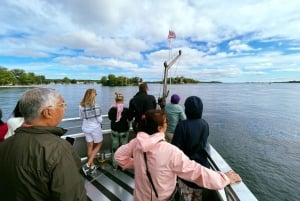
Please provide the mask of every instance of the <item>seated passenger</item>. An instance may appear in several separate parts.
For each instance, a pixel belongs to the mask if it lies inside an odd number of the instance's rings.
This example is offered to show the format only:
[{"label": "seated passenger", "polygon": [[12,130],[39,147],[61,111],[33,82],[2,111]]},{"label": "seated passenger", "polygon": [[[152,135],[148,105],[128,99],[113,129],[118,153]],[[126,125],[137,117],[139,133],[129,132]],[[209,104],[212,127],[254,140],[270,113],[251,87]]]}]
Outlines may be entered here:
[{"label": "seated passenger", "polygon": [[[167,200],[173,192],[175,188],[177,180],[177,176],[189,181],[193,182],[200,186],[210,189],[221,189],[230,184],[241,181],[240,176],[231,170],[231,171],[224,173],[211,170],[190,159],[179,149],[175,146],[165,141],[165,133],[167,126],[167,121],[166,116],[162,110],[150,110],[145,114],[145,118],[142,122],[142,131],[138,132],[136,138],[132,139],[129,143],[120,147],[115,154],[115,158],[119,165],[124,169],[134,169],[135,177],[134,201],[157,200]],[[153,182],[153,188],[146,173],[146,163]],[[143,158],[145,153],[147,159]],[[155,187],[157,193],[153,192]]]}]

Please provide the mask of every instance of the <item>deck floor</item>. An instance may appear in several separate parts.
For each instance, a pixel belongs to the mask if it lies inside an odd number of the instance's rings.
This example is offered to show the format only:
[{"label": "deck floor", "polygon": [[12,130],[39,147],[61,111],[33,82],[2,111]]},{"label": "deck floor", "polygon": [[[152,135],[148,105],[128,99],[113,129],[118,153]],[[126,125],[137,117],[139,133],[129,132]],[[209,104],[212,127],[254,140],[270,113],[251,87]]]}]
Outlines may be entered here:
[{"label": "deck floor", "polygon": [[[127,170],[123,171],[119,169],[115,170],[111,165],[110,159],[103,163],[97,163],[100,165],[93,176],[88,175],[88,177],[84,176],[84,181],[88,199],[90,201],[133,201],[134,181],[134,175],[133,170]],[[221,201],[212,191],[205,189],[203,197],[203,201]]]},{"label": "deck floor", "polygon": [[134,175],[132,171],[121,171],[120,169],[114,170],[110,164],[110,160],[103,163],[99,163],[99,167],[96,172],[93,176],[88,175],[87,177],[84,177],[85,187],[87,192],[88,200],[97,201],[133,201],[134,179]]}]

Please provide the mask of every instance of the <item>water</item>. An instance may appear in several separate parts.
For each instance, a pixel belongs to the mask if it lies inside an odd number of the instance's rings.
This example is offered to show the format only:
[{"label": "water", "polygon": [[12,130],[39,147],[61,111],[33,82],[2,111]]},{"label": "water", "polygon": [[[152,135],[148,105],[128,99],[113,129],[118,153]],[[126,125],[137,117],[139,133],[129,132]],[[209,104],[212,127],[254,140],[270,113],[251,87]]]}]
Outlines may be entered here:
[{"label": "water", "polygon": [[[261,201],[300,201],[300,195],[299,191],[300,181],[300,84],[259,84],[208,84],[186,85],[170,85],[170,94],[177,92],[181,97],[180,105],[184,103],[185,98],[191,95],[196,95],[201,97],[204,104],[203,118],[209,123],[210,129],[209,141],[226,160],[232,168],[242,176],[243,180],[257,198]],[[78,116],[78,105],[81,100],[86,89],[91,87],[97,89],[97,101],[102,107],[103,113],[107,113],[114,100],[114,91],[122,92],[125,96],[125,104],[128,104],[129,100],[137,91],[137,87],[103,87],[100,85],[53,85],[48,86],[59,90],[63,96],[68,106],[65,117],[71,117]],[[4,114],[3,120],[7,120],[11,113],[19,96],[28,88],[0,88],[0,105]],[[150,91],[157,99],[162,92],[161,86],[156,84],[149,84]]]}]

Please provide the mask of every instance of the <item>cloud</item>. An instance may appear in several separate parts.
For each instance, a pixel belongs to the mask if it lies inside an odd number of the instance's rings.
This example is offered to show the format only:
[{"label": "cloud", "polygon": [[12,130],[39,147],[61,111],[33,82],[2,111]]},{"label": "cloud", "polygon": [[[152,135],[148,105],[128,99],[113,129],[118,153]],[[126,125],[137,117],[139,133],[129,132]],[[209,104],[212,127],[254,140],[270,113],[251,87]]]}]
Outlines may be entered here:
[{"label": "cloud", "polygon": [[[178,61],[170,70],[170,75],[190,77],[201,80],[215,80],[233,82],[249,80],[270,80],[283,79],[279,72],[285,72],[286,79],[300,77],[299,70],[300,61],[299,57],[300,31],[300,1],[262,1],[254,0],[240,1],[234,0],[229,2],[217,0],[205,1],[183,1],[179,0],[165,1],[154,0],[150,1],[114,0],[109,1],[81,0],[21,0],[12,1],[2,0],[0,7],[0,18],[2,19],[0,27],[0,65],[11,69],[16,68],[27,69],[29,65],[37,73],[43,73],[51,78],[59,78],[63,76],[78,77],[78,71],[87,78],[98,79],[99,75],[103,75],[112,73],[117,75],[126,72],[127,77],[140,76],[145,80],[160,80],[164,61],[167,61],[181,49],[183,54]],[[170,43],[167,39],[167,34],[169,29],[175,30],[177,38]],[[173,51],[168,51],[171,45]]]}]

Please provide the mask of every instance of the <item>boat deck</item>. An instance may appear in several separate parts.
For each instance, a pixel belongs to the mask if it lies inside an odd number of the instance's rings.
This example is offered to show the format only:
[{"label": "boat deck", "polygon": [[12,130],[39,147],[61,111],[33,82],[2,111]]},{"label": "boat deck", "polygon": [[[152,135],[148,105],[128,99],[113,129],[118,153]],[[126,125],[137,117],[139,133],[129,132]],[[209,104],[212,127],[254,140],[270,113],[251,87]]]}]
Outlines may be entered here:
[{"label": "boat deck", "polygon": [[[88,200],[95,201],[133,201],[134,181],[134,174],[132,170],[127,170],[123,171],[120,169],[113,169],[110,163],[110,160],[106,160],[105,162],[101,163],[97,163],[99,167],[97,168],[96,173],[92,175],[84,176],[84,182],[87,193]],[[203,201],[217,201],[221,200],[214,195],[213,191],[205,190]]]},{"label": "boat deck", "polygon": [[[123,171],[119,169],[114,170],[111,165],[111,143],[109,123],[103,124],[103,142],[104,142],[99,154],[105,154],[105,162],[99,163],[98,160],[94,160],[99,166],[96,172],[93,176],[83,176],[85,185],[87,192],[88,200],[97,201],[104,201],[108,200],[117,201],[133,201],[134,181],[134,175],[133,170],[129,170]],[[251,192],[243,182],[228,186],[221,190],[205,190],[203,197],[203,201],[257,201],[256,197]],[[70,137],[75,139],[73,145],[79,156],[81,158],[82,164],[85,164],[87,159],[86,154],[86,143],[84,135],[81,130],[79,118],[71,118],[63,120],[61,127],[67,128],[68,132],[62,138],[66,139],[66,138]],[[224,172],[230,170],[231,168],[217,151],[210,144],[208,148],[209,161],[211,166],[211,169]],[[130,131],[129,140],[135,137],[134,133]]]},{"label": "boat deck", "polygon": [[111,165],[106,162],[101,164],[94,175],[90,176],[84,177],[85,181],[85,185],[87,192],[88,200],[97,201],[110,201],[108,200],[115,201],[133,201],[134,181],[134,176],[133,172],[129,171],[114,170]]}]

